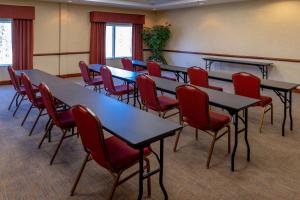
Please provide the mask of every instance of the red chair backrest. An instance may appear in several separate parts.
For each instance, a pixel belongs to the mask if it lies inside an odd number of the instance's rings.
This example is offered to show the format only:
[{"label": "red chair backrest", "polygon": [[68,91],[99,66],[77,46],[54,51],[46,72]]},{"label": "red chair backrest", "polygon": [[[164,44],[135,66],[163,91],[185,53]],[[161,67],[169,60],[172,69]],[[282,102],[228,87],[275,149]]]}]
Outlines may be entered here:
[{"label": "red chair backrest", "polygon": [[12,84],[17,92],[20,92],[20,84],[18,79],[15,73],[15,71],[12,67],[8,67],[8,70],[9,74]]},{"label": "red chair backrest", "polygon": [[57,111],[55,107],[55,100],[49,89],[45,83],[41,83],[39,86],[39,90],[41,94],[43,101],[44,104],[47,111],[47,112],[55,124],[60,127],[60,121],[58,117]]},{"label": "red chair backrest", "polygon": [[100,120],[96,117],[97,116],[93,113],[87,108],[83,106],[79,105],[78,105],[71,108],[76,124],[78,131],[80,135],[83,147],[89,152],[90,152],[95,161],[96,161],[101,165],[104,167],[108,168],[110,167],[109,163],[109,158],[105,142],[102,126]]},{"label": "red chair backrest", "polygon": [[115,88],[112,76],[110,69],[106,66],[102,66],[100,70],[101,75],[102,77],[105,90],[109,92],[114,92],[115,90]]},{"label": "red chair backrest", "polygon": [[205,70],[201,68],[197,67],[189,67],[187,71],[189,78],[191,84],[194,85],[202,87],[209,87],[208,76],[208,72]]},{"label": "red chair backrest", "polygon": [[28,76],[24,73],[21,74],[21,79],[23,84],[25,88],[26,94],[30,101],[33,105],[37,105],[36,94],[33,89],[32,84]]},{"label": "red chair backrest", "polygon": [[151,78],[146,75],[139,75],[136,79],[137,86],[141,96],[142,103],[147,107],[151,109],[157,110],[160,108],[160,104],[157,95],[156,85],[155,83]]},{"label": "red chair backrest", "polygon": [[232,75],[233,83],[235,91],[235,94],[248,97],[259,99],[260,97],[260,82],[261,82],[259,78],[251,74],[244,72],[239,72],[241,73],[236,73]]},{"label": "red chair backrest", "polygon": [[183,121],[196,128],[200,129],[205,130],[210,128],[209,105],[209,98],[207,94],[199,89],[191,85],[184,85],[176,88],[176,93],[178,100],[180,112],[180,116]]},{"label": "red chair backrest", "polygon": [[121,61],[124,69],[130,71],[134,71],[134,68],[132,63],[130,59],[126,58],[122,58]]},{"label": "red chair backrest", "polygon": [[147,68],[149,75],[159,77],[161,77],[161,73],[160,64],[157,63],[153,61],[148,61],[147,64]]},{"label": "red chair backrest", "polygon": [[89,83],[91,79],[90,76],[88,67],[86,63],[82,61],[79,62],[79,66],[81,73],[82,77],[84,81],[84,82]]}]

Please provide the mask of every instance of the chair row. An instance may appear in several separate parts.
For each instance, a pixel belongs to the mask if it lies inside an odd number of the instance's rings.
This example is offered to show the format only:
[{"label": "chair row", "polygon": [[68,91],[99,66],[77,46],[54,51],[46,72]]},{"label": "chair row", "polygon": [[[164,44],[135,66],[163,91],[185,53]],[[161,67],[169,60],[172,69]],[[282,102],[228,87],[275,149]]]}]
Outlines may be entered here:
[{"label": "chair row", "polygon": [[[22,122],[23,125],[33,107],[39,109],[39,114],[30,132],[30,136],[44,110],[49,117],[49,120],[45,127],[45,132],[38,146],[39,149],[47,137],[49,142],[51,142],[51,132],[54,126],[58,127],[61,131],[62,134],[54,153],[50,161],[50,165],[52,165],[64,139],[75,135],[80,136],[86,154],[85,158],[74,183],[71,190],[70,195],[73,195],[87,162],[93,160],[98,164],[110,172],[114,180],[112,188],[109,195],[109,199],[112,199],[117,186],[121,184],[138,173],[139,171],[134,172],[122,179],[121,178],[123,172],[135,165],[139,159],[139,151],[130,147],[124,142],[114,136],[105,139],[102,126],[100,121],[91,110],[81,105],[78,105],[68,109],[67,106],[55,98],[46,84],[42,83],[37,87],[32,84],[29,78],[26,74],[22,73],[21,76],[17,76],[13,68],[9,67],[8,69],[12,83],[16,91],[12,101],[9,106],[9,110],[11,109],[13,102],[21,95],[23,101],[27,99],[30,101],[31,105]],[[145,170],[150,173],[150,162],[148,157],[151,153],[151,147],[147,147],[144,150]],[[151,194],[151,183],[150,178],[147,178],[148,192],[149,197]],[[16,110],[20,107],[21,101],[20,103],[17,99]],[[74,133],[74,128],[78,128],[78,133]],[[58,109],[63,105],[64,109]]]}]

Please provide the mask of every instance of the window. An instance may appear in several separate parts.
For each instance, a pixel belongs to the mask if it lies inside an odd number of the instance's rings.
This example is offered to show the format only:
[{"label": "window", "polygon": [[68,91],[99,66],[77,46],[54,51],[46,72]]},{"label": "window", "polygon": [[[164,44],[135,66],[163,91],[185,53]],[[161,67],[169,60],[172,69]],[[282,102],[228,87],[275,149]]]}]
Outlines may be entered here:
[{"label": "window", "polygon": [[1,20],[0,18],[0,66],[3,66],[12,65],[12,32],[11,21],[9,20]]},{"label": "window", "polygon": [[131,57],[132,55],[132,25],[126,25],[108,24],[106,27],[106,58],[112,58]]}]

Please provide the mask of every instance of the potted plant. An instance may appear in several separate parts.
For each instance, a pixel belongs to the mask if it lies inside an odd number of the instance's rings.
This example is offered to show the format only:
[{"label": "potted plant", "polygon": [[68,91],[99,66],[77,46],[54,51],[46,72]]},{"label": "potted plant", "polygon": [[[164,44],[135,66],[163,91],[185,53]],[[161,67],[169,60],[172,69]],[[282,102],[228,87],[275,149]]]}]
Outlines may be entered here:
[{"label": "potted plant", "polygon": [[144,28],[143,33],[143,40],[145,44],[149,47],[152,53],[152,55],[147,59],[149,60],[153,60],[162,63],[166,64],[167,63],[166,60],[163,55],[163,52],[162,52],[166,45],[171,35],[170,26],[172,25],[168,24],[165,24],[167,25],[158,25],[151,27],[153,28],[146,27]]}]

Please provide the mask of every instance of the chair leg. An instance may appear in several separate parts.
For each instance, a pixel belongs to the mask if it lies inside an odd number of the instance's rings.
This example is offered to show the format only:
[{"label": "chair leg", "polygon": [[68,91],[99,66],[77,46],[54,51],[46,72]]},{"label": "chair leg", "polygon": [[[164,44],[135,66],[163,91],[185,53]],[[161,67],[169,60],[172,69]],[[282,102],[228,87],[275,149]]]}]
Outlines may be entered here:
[{"label": "chair leg", "polygon": [[59,150],[64,139],[67,132],[67,130],[62,130],[63,134],[55,151],[55,152],[52,157],[50,163],[50,165],[52,165],[55,158],[58,152],[58,150]]},{"label": "chair leg", "polygon": [[29,134],[29,136],[31,136],[33,132],[34,128],[35,130],[36,125],[40,118],[44,109],[40,109],[40,111],[33,125]]},{"label": "chair leg", "polygon": [[10,110],[13,103],[16,98],[19,94],[16,92],[8,108],[8,110]]},{"label": "chair leg", "polygon": [[33,104],[31,104],[31,105],[23,120],[21,124],[21,126],[23,126],[27,118],[33,107]]},{"label": "chair leg", "polygon": [[262,128],[265,114],[266,107],[264,107],[262,111],[261,116],[259,130],[260,134],[262,132]]},{"label": "chair leg", "polygon": [[213,139],[211,145],[209,152],[209,153],[206,166],[208,170],[210,163],[214,147],[216,140],[217,133],[214,133]]},{"label": "chair leg", "polygon": [[[151,178],[150,175],[147,179],[147,184],[148,198],[152,197],[151,196]],[[144,159],[146,163],[146,168],[148,174],[150,171],[150,162],[148,158],[144,158]]]},{"label": "chair leg", "polygon": [[198,142],[198,129],[195,129],[195,138]]},{"label": "chair leg", "polygon": [[273,103],[270,104],[271,110],[271,123],[273,126],[273,115],[274,117],[273,112]]},{"label": "chair leg", "polygon": [[175,143],[173,148],[173,152],[176,152],[177,151],[177,147],[179,140],[182,130],[182,128],[177,134]]},{"label": "chair leg", "polygon": [[78,183],[80,179],[82,174],[87,162],[89,161],[90,153],[88,153],[85,158],[83,163],[78,174],[74,183],[71,190],[70,196],[73,196]]},{"label": "chair leg", "polygon": [[40,149],[42,145],[48,134],[51,135],[49,134],[51,129],[52,129],[53,125],[53,122],[51,122],[49,126],[45,132],[45,133],[42,138],[42,139],[39,144],[38,147]]},{"label": "chair leg", "polygon": [[118,185],[119,180],[122,172],[121,172],[116,175],[118,176],[114,176],[114,181],[112,189],[109,195],[109,198],[107,199],[112,200],[114,193]]},{"label": "chair leg", "polygon": [[24,96],[22,96],[20,101],[17,106],[13,114],[13,118],[14,117],[19,108],[21,104],[24,99]]},{"label": "chair leg", "polygon": [[228,154],[230,154],[231,150],[231,129],[230,125],[227,125],[227,129],[228,139]]}]

